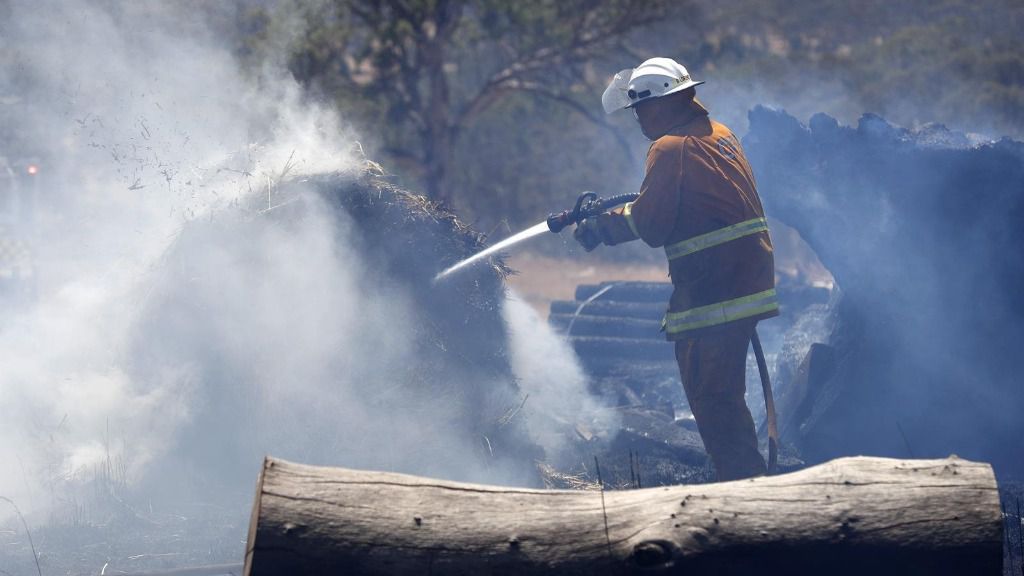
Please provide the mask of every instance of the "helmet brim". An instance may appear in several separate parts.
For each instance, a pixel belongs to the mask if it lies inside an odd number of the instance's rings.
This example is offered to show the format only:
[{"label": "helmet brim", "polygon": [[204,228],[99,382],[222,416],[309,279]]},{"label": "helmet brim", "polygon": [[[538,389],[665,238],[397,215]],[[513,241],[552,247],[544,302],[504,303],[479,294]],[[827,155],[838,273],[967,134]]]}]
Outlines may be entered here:
[{"label": "helmet brim", "polygon": [[624,106],[624,109],[632,108],[640,103],[655,99],[664,97],[705,83],[705,81],[695,81],[691,80],[676,86],[662,94],[656,96],[652,95],[638,100],[633,101]]}]

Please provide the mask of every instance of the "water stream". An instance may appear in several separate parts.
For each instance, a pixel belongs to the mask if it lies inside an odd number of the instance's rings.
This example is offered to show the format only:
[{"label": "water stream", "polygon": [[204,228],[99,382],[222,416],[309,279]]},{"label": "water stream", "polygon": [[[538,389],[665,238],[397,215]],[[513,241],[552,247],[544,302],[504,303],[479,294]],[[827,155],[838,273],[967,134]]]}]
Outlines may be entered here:
[{"label": "water stream", "polygon": [[447,276],[457,271],[491,255],[526,240],[544,233],[549,232],[548,226],[546,220],[505,239],[486,249],[449,267],[436,275],[433,282],[437,282]]}]

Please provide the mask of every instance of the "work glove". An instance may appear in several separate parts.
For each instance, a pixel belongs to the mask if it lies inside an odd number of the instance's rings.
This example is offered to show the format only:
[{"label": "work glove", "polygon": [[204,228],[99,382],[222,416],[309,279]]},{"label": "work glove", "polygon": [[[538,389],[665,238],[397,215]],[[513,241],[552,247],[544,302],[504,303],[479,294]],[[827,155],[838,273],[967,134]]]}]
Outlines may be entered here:
[{"label": "work glove", "polygon": [[602,239],[598,229],[598,223],[596,218],[589,218],[583,220],[577,224],[573,235],[575,240],[588,252],[592,251],[602,243]]}]

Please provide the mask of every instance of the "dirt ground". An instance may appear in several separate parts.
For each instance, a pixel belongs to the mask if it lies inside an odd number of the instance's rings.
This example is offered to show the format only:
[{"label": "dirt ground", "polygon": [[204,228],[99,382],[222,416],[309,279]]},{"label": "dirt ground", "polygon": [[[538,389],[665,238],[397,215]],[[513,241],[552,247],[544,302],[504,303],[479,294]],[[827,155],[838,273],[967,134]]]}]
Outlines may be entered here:
[{"label": "dirt ground", "polygon": [[509,277],[507,283],[511,289],[546,318],[553,300],[573,300],[576,287],[581,284],[595,284],[605,281],[622,281],[627,280],[661,282],[668,282],[667,267],[663,264],[626,264],[593,258],[585,260],[553,257],[529,252],[523,252],[509,256],[506,263],[518,273]]}]

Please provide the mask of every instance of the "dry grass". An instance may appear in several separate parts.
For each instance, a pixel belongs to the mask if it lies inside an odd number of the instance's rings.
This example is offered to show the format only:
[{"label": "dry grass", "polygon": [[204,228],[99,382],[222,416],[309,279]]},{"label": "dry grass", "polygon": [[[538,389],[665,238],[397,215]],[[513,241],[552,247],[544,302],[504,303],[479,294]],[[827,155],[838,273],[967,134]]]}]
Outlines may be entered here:
[{"label": "dry grass", "polygon": [[558,470],[544,462],[538,461],[536,464],[546,489],[561,489],[580,490],[597,491],[601,489],[601,485],[597,482],[589,479],[585,473],[572,474]]}]

